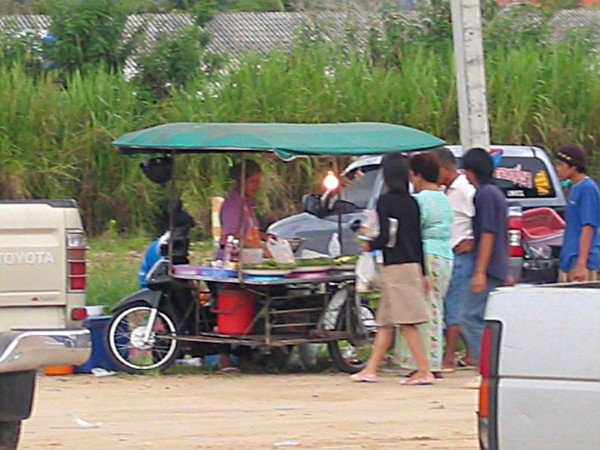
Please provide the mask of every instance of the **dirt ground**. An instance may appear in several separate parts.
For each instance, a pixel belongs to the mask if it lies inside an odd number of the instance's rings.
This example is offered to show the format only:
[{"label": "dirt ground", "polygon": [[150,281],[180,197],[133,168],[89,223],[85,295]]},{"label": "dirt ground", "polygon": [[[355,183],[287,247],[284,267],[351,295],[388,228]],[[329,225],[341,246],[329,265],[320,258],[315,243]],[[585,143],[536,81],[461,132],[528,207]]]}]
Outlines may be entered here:
[{"label": "dirt ground", "polygon": [[476,376],[474,371],[461,371],[446,375],[433,386],[400,386],[398,373],[383,373],[376,384],[352,383],[346,374],[208,375],[118,376],[99,378],[92,375],[39,376],[33,414],[24,424],[19,450],[59,449],[120,450],[137,449],[269,449],[273,448],[308,449],[477,449],[476,416],[477,391],[463,388],[463,384]]}]

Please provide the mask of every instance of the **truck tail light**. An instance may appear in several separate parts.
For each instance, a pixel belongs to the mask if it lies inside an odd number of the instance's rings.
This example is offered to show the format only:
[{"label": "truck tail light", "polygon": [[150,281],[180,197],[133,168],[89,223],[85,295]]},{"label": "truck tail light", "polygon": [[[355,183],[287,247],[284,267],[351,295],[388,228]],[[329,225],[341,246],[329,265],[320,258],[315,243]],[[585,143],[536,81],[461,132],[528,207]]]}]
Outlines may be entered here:
[{"label": "truck tail light", "polygon": [[522,257],[524,254],[524,250],[522,244],[522,238],[523,220],[520,210],[517,214],[511,211],[508,217],[508,234],[509,252],[509,256],[514,257]]},{"label": "truck tail light", "polygon": [[498,370],[500,339],[502,328],[501,323],[496,321],[486,321],[486,326],[483,333],[480,357],[480,366],[479,370],[482,379],[480,385],[479,391],[478,414],[478,430],[479,434],[480,448],[484,450],[498,450],[497,429],[497,413],[498,379]]},{"label": "truck tail light", "polygon": [[84,232],[80,230],[67,230],[67,259],[68,289],[70,292],[77,291],[85,291],[87,274],[86,259],[87,244]]},{"label": "truck tail light", "polygon": [[80,307],[76,308],[71,309],[71,320],[76,321],[82,321],[86,319],[87,317],[87,311],[85,307]]}]

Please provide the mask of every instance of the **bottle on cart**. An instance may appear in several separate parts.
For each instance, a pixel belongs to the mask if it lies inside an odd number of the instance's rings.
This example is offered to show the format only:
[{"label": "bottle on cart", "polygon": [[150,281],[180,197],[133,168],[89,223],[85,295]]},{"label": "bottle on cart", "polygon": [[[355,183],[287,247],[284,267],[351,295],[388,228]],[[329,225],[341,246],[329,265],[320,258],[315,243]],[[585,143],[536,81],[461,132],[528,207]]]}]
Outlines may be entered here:
[{"label": "bottle on cart", "polygon": [[240,249],[239,240],[232,235],[228,235],[225,242],[224,251],[224,255],[223,266],[226,268],[234,268],[239,261]]},{"label": "bottle on cart", "polygon": [[235,263],[239,262],[240,254],[240,241],[236,238],[233,237],[231,244],[230,261]]},{"label": "bottle on cart", "polygon": [[328,248],[327,248],[329,256],[333,258],[339,257],[341,254],[341,247],[338,233],[334,232],[332,235],[328,244]]},{"label": "bottle on cart", "polygon": [[234,237],[230,235],[229,234],[226,239],[224,246],[223,267],[228,269],[231,265],[232,248],[233,246],[232,242]]}]

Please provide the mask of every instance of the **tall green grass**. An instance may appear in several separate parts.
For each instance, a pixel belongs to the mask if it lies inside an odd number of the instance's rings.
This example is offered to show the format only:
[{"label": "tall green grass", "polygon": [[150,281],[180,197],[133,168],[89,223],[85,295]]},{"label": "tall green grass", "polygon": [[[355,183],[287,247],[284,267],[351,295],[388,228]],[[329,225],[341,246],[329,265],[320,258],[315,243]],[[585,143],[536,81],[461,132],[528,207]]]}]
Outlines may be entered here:
[{"label": "tall green grass", "polygon": [[149,242],[144,238],[136,237],[124,239],[108,232],[102,236],[89,239],[89,249],[87,257],[88,263],[88,273],[86,299],[88,305],[104,305],[106,314],[120,299],[139,290],[139,285],[137,277],[142,255]]},{"label": "tall green grass", "polygon": [[[49,74],[33,78],[21,64],[0,69],[0,158],[0,195],[6,198],[33,197],[76,198],[81,206],[87,230],[94,235],[101,234],[113,218],[121,230],[150,235],[154,232],[153,211],[165,188],[149,183],[137,167],[142,157],[119,155],[110,142],[125,132],[162,123],[177,121],[312,122],[379,121],[398,123],[423,129],[454,143],[459,139],[453,57],[450,44],[432,47],[406,42],[394,50],[396,64],[382,63],[368,50],[357,51],[331,44],[304,42],[289,52],[275,51],[267,55],[247,55],[236,68],[214,80],[200,74],[183,89],[173,90],[170,98],[152,103],[141,99],[134,88],[119,75],[102,70],[59,80]],[[490,124],[493,143],[540,144],[552,151],[567,141],[581,142],[591,151],[592,175],[599,176],[596,146],[600,139],[597,121],[600,111],[600,76],[598,56],[581,42],[522,45],[508,49],[502,45],[486,53]],[[286,164],[259,157],[266,174],[258,201],[259,211],[268,222],[297,209],[301,193],[318,190],[319,174],[325,166],[321,161],[301,160]],[[211,196],[225,194],[230,185],[226,170],[235,161],[230,157],[198,156],[177,159],[183,175],[178,186],[187,208],[198,221],[197,237],[204,238],[209,234],[209,201]]]},{"label": "tall green grass", "polygon": [[[152,239],[142,234],[125,237],[119,235],[115,229],[110,228],[100,236],[92,237],[88,240],[89,249],[87,257],[88,264],[87,295],[87,305],[104,305],[106,313],[122,299],[140,289],[138,279],[138,272],[143,254]],[[190,261],[199,264],[213,256],[212,241],[193,241],[190,246]]]}]

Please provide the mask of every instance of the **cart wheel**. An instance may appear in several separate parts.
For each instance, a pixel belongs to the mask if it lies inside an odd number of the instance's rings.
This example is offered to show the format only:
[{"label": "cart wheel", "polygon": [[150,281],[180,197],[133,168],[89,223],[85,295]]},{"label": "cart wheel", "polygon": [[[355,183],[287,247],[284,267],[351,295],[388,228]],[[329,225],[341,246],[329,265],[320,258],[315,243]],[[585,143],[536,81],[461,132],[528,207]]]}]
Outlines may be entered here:
[{"label": "cart wheel", "polygon": [[144,373],[154,370],[165,370],[173,363],[179,351],[179,341],[173,338],[178,334],[175,322],[169,315],[162,311],[158,312],[153,329],[148,340],[144,341],[144,335],[152,310],[149,306],[137,304],[128,306],[115,312],[106,329],[105,340],[106,348],[111,358],[119,370],[134,374]]},{"label": "cart wheel", "polygon": [[346,319],[346,308],[342,308],[337,318],[335,330],[338,331],[350,332],[356,337],[348,340],[340,340],[328,343],[329,354],[334,364],[340,371],[348,373],[355,373],[361,370],[366,364],[371,354],[373,342],[377,329],[374,312],[368,305],[360,305],[360,324],[354,314],[350,321],[350,330],[347,329],[348,325]]}]

